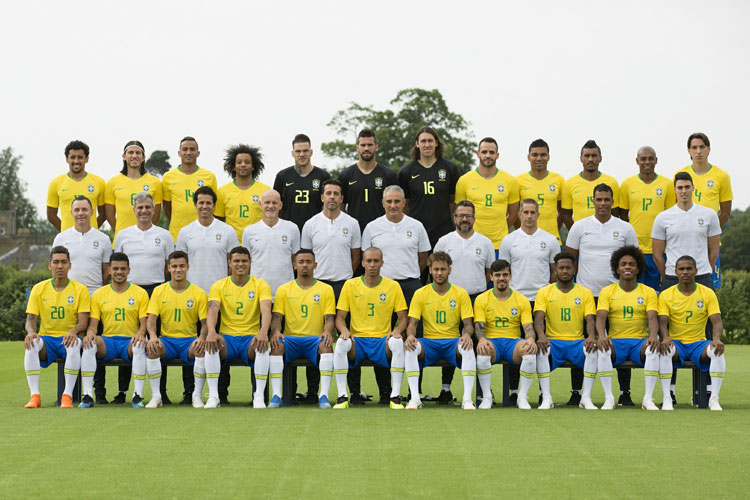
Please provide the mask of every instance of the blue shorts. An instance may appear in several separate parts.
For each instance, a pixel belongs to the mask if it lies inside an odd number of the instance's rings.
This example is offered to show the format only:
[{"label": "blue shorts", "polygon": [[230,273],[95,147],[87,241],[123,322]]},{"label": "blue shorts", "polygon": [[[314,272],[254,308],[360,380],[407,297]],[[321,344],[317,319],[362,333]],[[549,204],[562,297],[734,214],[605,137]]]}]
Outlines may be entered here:
[{"label": "blue shorts", "polygon": [[164,361],[175,359],[179,359],[189,365],[193,365],[195,361],[189,359],[188,354],[189,348],[196,339],[195,337],[158,337],[164,346],[165,352]]},{"label": "blue shorts", "polygon": [[246,366],[254,366],[254,360],[249,360],[248,355],[248,351],[250,344],[254,338],[254,335],[240,336],[222,334],[227,350],[227,357],[222,361],[225,364],[235,360],[242,360]]},{"label": "blue shorts", "polygon": [[46,360],[40,360],[40,365],[43,369],[47,367],[58,359],[66,360],[66,349],[62,342],[64,336],[52,336],[40,335],[40,337],[43,341],[46,349],[47,356]]},{"label": "blue shorts", "polygon": [[106,362],[115,359],[121,359],[133,363],[128,354],[128,350],[132,337],[112,336],[114,337],[102,336],[104,342],[106,347],[106,353],[104,357],[97,360],[99,362]]},{"label": "blue shorts", "polygon": [[317,336],[285,336],[283,340],[285,351],[285,362],[288,363],[297,359],[303,358],[308,360],[315,365],[318,366],[318,349],[321,339]]},{"label": "blue shorts", "polygon": [[[661,285],[661,276],[653,258],[653,254],[644,254],[646,262],[646,268],[642,277],[638,279],[638,282],[650,287],[659,292]],[[666,256],[664,258],[666,262]]]},{"label": "blue shorts", "polygon": [[520,338],[487,338],[494,346],[496,353],[496,359],[495,364],[499,364],[504,360],[515,366],[521,366],[514,363],[513,358],[513,352],[516,346],[522,339]]},{"label": "blue shorts", "polygon": [[720,288],[721,284],[721,265],[720,261],[721,253],[721,248],[720,246],[715,266],[711,273],[711,277],[713,284],[714,289]]},{"label": "blue shorts", "polygon": [[386,368],[390,367],[386,353],[386,341],[388,336],[378,338],[366,337],[353,337],[356,352],[354,361],[349,363],[349,367],[353,368],[360,365],[366,358],[375,364]]},{"label": "blue shorts", "polygon": [[647,340],[646,338],[641,339],[625,338],[615,338],[611,339],[615,352],[615,359],[612,366],[617,366],[627,361],[631,361],[642,367],[644,366],[642,361],[640,352]]},{"label": "blue shorts", "polygon": [[433,365],[440,360],[444,360],[450,363],[454,366],[458,368],[457,361],[457,348],[460,337],[446,339],[434,339],[424,338],[420,339],[423,348],[424,358],[424,362],[419,365],[422,368]]},{"label": "blue shorts", "polygon": [[672,340],[680,361],[673,361],[673,365],[677,368],[681,368],[686,360],[690,360],[694,365],[699,366],[701,371],[705,372],[709,371],[710,361],[702,362],[701,356],[706,346],[711,344],[711,341],[707,340],[702,340],[689,343],[684,343],[677,340]]},{"label": "blue shorts", "polygon": [[550,369],[553,370],[567,361],[580,368],[583,368],[585,359],[584,350],[584,339],[571,340],[549,339],[550,347]]}]

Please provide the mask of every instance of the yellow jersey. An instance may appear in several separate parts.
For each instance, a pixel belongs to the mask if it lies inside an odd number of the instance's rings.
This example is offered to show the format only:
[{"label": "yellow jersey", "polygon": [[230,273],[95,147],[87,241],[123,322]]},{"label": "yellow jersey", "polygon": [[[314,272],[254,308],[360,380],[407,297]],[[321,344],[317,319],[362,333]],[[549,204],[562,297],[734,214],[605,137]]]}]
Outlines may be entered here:
[{"label": "yellow jersey", "polygon": [[455,338],[459,336],[459,326],[463,319],[473,318],[473,311],[469,296],[465,289],[451,283],[445,294],[441,295],[435,291],[433,285],[429,284],[421,288],[414,293],[409,309],[408,317],[422,320],[425,338]]},{"label": "yellow jersey", "polygon": [[[177,167],[164,174],[161,181],[163,201],[171,202],[171,217],[169,229],[175,243],[180,229],[197,219],[197,213],[193,200],[193,193],[200,187],[207,185],[217,192],[217,182],[214,174],[208,170],[198,167],[196,171],[191,174],[185,174]],[[219,199],[214,210],[219,209]]]},{"label": "yellow jersey", "polygon": [[143,175],[137,179],[133,179],[121,173],[109,179],[106,185],[105,196],[105,203],[115,207],[116,217],[116,228],[115,237],[120,230],[135,225],[137,221],[133,209],[134,204],[133,200],[136,194],[143,192],[147,192],[153,197],[155,206],[161,204],[162,198],[161,181],[156,177],[148,173]]},{"label": "yellow jersey", "polygon": [[246,226],[256,223],[262,219],[262,211],[259,204],[260,198],[263,192],[271,188],[255,179],[253,183],[249,188],[243,190],[236,185],[235,180],[222,186],[217,193],[218,199],[222,202],[217,201],[217,207],[214,212],[215,217],[225,217],[225,222],[231,226],[237,232],[238,240],[242,241],[242,234]]},{"label": "yellow jersey", "polygon": [[595,305],[592,292],[587,288],[576,283],[571,290],[566,293],[559,290],[556,282],[540,289],[536,297],[534,311],[540,311],[545,312],[546,338],[562,340],[576,340],[584,337],[585,316],[595,315]]},{"label": "yellow jersey", "polygon": [[547,176],[540,180],[533,177],[530,172],[523,173],[517,176],[520,191],[519,198],[519,202],[529,198],[536,200],[539,205],[539,210],[538,227],[555,236],[560,244],[559,227],[557,222],[558,210],[558,202],[561,201],[564,179],[560,174],[548,171]]},{"label": "yellow jersey", "polygon": [[646,183],[640,179],[640,173],[623,181],[620,191],[620,208],[629,211],[629,221],[635,230],[638,238],[638,245],[644,254],[652,254],[652,249],[651,233],[655,216],[674,205],[676,200],[672,181],[666,177],[657,175],[651,183]]},{"label": "yellow jersey", "polygon": [[75,281],[69,279],[64,289],[60,291],[55,290],[52,278],[36,284],[32,289],[27,306],[26,313],[35,315],[40,318],[39,335],[62,337],[78,324],[78,314],[90,312],[90,300],[87,287]]},{"label": "yellow jersey", "polygon": [[721,313],[718,300],[713,290],[696,282],[696,289],[691,295],[686,296],[679,289],[679,285],[675,285],[661,292],[658,301],[658,315],[669,317],[669,335],[672,339],[687,343],[705,340],[705,326],[711,315]]},{"label": "yellow jersey", "polygon": [[721,202],[732,201],[733,197],[730,178],[727,172],[714,165],[710,165],[709,169],[703,174],[696,173],[691,163],[677,172],[686,172],[690,174],[694,183],[693,201],[697,204],[712,209],[719,215]]},{"label": "yellow jersey", "polygon": [[573,220],[577,221],[594,214],[593,193],[594,188],[599,184],[604,183],[613,189],[613,208],[619,207],[619,184],[615,178],[600,172],[598,178],[592,181],[589,181],[583,178],[580,173],[566,180],[563,186],[561,208],[568,209],[573,211]]},{"label": "yellow jersey", "polygon": [[262,279],[250,275],[244,286],[240,287],[233,282],[232,275],[215,282],[210,288],[208,301],[214,301],[220,304],[221,319],[220,334],[238,336],[255,335],[259,332],[261,319],[260,303],[266,300],[270,302],[271,298],[270,286]]},{"label": "yellow jersey", "polygon": [[161,336],[168,337],[196,337],[199,330],[197,324],[201,320],[206,319],[207,309],[207,300],[205,292],[199,287],[189,282],[187,289],[178,293],[173,289],[170,281],[158,286],[153,290],[147,313],[161,316]]},{"label": "yellow jersey", "polygon": [[522,326],[526,324],[533,324],[532,312],[529,300],[523,295],[512,290],[509,296],[504,300],[499,299],[495,294],[493,288],[479,295],[474,301],[474,322],[485,322],[485,338],[520,338]]},{"label": "yellow jersey", "polygon": [[458,179],[455,190],[455,202],[466,200],[472,202],[475,208],[475,222],[474,229],[481,234],[489,238],[493,243],[495,249],[499,248],[501,241],[508,233],[506,218],[508,204],[518,203],[518,182],[515,177],[497,168],[495,175],[490,179],[486,179],[479,174],[477,170],[466,173]]},{"label": "yellow jersey", "polygon": [[363,277],[357,277],[346,281],[340,293],[337,309],[350,313],[350,331],[354,336],[375,338],[386,336],[392,331],[391,324],[393,314],[407,309],[406,301],[400,286],[397,282],[388,278],[383,277],[377,286],[370,288],[365,283]]},{"label": "yellow jersey", "polygon": [[99,227],[97,223],[97,212],[99,207],[105,205],[105,183],[102,178],[88,172],[81,180],[77,181],[71,178],[68,172],[53,179],[49,185],[46,206],[59,209],[61,222],[61,232],[75,225],[71,212],[72,202],[76,197],[83,196],[90,200],[92,207],[91,226],[95,228]]},{"label": "yellow jersey", "polygon": [[95,291],[91,297],[91,310],[90,317],[101,321],[103,328],[102,336],[115,336],[132,337],[140,328],[140,318],[146,318],[148,314],[149,297],[146,291],[137,285],[130,283],[125,291],[121,293],[116,292],[109,283]]},{"label": "yellow jersey", "polygon": [[600,292],[597,311],[607,311],[609,324],[608,337],[613,338],[622,338],[641,339],[649,336],[649,329],[647,311],[657,312],[657,296],[655,290],[639,282],[634,290],[627,292],[617,282],[604,287]]},{"label": "yellow jersey", "polygon": [[326,315],[336,315],[336,310],[334,290],[331,286],[318,280],[309,288],[302,290],[296,279],[281,285],[276,291],[273,312],[283,314],[285,321],[285,328],[284,335],[299,336],[318,336],[323,333]]}]

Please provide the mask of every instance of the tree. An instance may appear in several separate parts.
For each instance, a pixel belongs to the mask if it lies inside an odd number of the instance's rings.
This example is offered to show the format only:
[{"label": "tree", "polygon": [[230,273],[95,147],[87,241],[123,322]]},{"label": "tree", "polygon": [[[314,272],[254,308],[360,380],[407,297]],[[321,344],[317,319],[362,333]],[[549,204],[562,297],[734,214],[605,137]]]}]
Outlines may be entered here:
[{"label": "tree", "polygon": [[172,168],[169,162],[169,156],[166,150],[154,150],[151,154],[146,162],[145,167],[148,172],[158,177],[162,176]]},{"label": "tree", "polygon": [[750,271],[750,261],[747,257],[747,249],[750,248],[750,206],[745,211],[737,210],[732,210],[732,215],[722,229],[721,242],[722,242],[721,253],[721,263],[722,269],[732,269]]},{"label": "tree", "polygon": [[446,145],[444,157],[456,163],[461,173],[469,171],[475,162],[475,145],[468,123],[460,114],[450,111],[441,93],[437,89],[429,90],[413,88],[400,90],[390,104],[393,109],[379,110],[353,102],[344,110],[339,110],[327,125],[343,138],[322,144],[322,150],[328,156],[341,159],[342,163],[337,166],[339,170],[358,159],[356,152],[356,138],[359,131],[365,127],[373,129],[376,133],[379,146],[377,157],[380,162],[395,170],[399,169],[411,160],[410,151],[414,144],[414,135],[421,126],[430,126],[436,130]]},{"label": "tree", "polygon": [[11,147],[8,147],[0,152],[0,210],[9,210],[11,202],[15,204],[16,216],[16,229],[27,228],[33,232],[37,227],[37,215],[35,206],[25,195],[27,187],[27,183],[18,177],[18,175],[21,165],[22,156],[15,156]]}]

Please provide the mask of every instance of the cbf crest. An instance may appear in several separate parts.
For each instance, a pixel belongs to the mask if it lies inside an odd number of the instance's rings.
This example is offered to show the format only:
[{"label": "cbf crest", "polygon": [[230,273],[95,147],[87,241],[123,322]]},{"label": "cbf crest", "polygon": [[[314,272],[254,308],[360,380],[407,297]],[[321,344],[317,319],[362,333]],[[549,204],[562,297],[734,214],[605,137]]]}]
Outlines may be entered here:
[{"label": "cbf crest", "polygon": [[574,300],[575,305],[581,305],[582,301],[581,298],[577,297]]},{"label": "cbf crest", "polygon": [[413,234],[414,233],[410,230],[407,230],[406,233],[407,238],[412,238]]},{"label": "cbf crest", "polygon": [[710,180],[707,182],[707,186],[710,188],[712,188],[714,185],[714,181],[712,180]]},{"label": "cbf crest", "polygon": [[540,248],[543,250],[545,250],[547,246],[546,242],[540,242]]},{"label": "cbf crest", "polygon": [[134,298],[130,298],[128,299],[128,303],[130,306],[134,306],[135,304],[135,300]]},{"label": "cbf crest", "polygon": [[99,247],[99,242],[97,241],[93,241],[93,247],[94,249],[98,249]]},{"label": "cbf crest", "polygon": [[513,316],[517,316],[518,312],[518,309],[516,308],[512,308],[511,311],[511,315]]},{"label": "cbf crest", "polygon": [[67,298],[67,302],[70,304],[72,304],[74,301],[74,297],[72,296],[68,296]]},{"label": "cbf crest", "polygon": [[702,300],[698,300],[696,304],[699,309],[702,309],[704,305],[704,302]]},{"label": "cbf crest", "polygon": [[620,235],[621,234],[617,231],[613,231],[612,235],[613,239],[617,239]]},{"label": "cbf crest", "polygon": [[319,301],[320,303],[320,296],[319,294],[315,294],[313,297],[314,302],[318,303]]},{"label": "cbf crest", "polygon": [[154,239],[155,246],[159,247],[161,244],[161,239],[158,237]]},{"label": "cbf crest", "polygon": [[288,235],[284,233],[284,234],[281,235],[281,240],[283,244],[286,244],[288,240]]},{"label": "cbf crest", "polygon": [[656,191],[656,195],[658,196],[662,196],[663,192],[664,191],[660,188],[657,188]]},{"label": "cbf crest", "polygon": [[255,292],[253,291],[249,291],[248,294],[248,298],[252,300],[253,299],[255,298]]},{"label": "cbf crest", "polygon": [[92,185],[88,185],[87,190],[88,188],[88,192],[93,193],[94,191],[94,186]]},{"label": "cbf crest", "polygon": [[256,194],[255,196],[254,194],[252,198],[254,203],[257,203],[259,200],[259,196]]},{"label": "cbf crest", "polygon": [[381,189],[383,186],[383,178],[379,177],[376,177],[374,181],[375,187],[377,189]]},{"label": "cbf crest", "polygon": [[502,193],[506,190],[505,189],[504,185],[498,185],[497,188],[498,188],[498,192]]},{"label": "cbf crest", "polygon": [[549,191],[551,192],[555,192],[556,188],[557,187],[553,184],[552,184],[547,187],[549,187]]},{"label": "cbf crest", "polygon": [[702,219],[698,219],[698,226],[701,227],[704,225],[704,219],[700,218]]},{"label": "cbf crest", "polygon": [[379,297],[379,298],[381,302],[385,302],[386,300],[386,295],[385,293],[381,293]]},{"label": "cbf crest", "polygon": [[445,181],[447,177],[447,173],[445,169],[440,169],[438,172],[438,176],[440,181]]},{"label": "cbf crest", "polygon": [[342,230],[343,235],[346,236],[349,234],[349,229],[345,227]]},{"label": "cbf crest", "polygon": [[186,306],[187,304],[187,308],[192,308],[194,306],[194,302],[191,298],[191,300],[188,300]]},{"label": "cbf crest", "polygon": [[313,179],[312,184],[312,188],[316,190],[319,189],[320,185],[320,180],[318,179]]},{"label": "cbf crest", "polygon": [[482,249],[478,247],[475,249],[475,253],[477,256],[481,256],[482,252]]},{"label": "cbf crest", "polygon": [[143,190],[144,192],[148,192],[150,188],[151,187],[147,184],[144,184],[143,186]]},{"label": "cbf crest", "polygon": [[451,309],[455,309],[456,305],[456,301],[455,299],[451,299],[449,303],[449,305]]},{"label": "cbf crest", "polygon": [[639,305],[643,305],[645,302],[644,298],[643,297],[639,297],[637,298],[637,302]]},{"label": "cbf crest", "polygon": [[222,235],[218,233],[215,236],[216,243],[217,242],[221,242],[222,238]]},{"label": "cbf crest", "polygon": [[198,180],[197,183],[198,187],[203,187],[204,185],[204,181],[202,180]]}]

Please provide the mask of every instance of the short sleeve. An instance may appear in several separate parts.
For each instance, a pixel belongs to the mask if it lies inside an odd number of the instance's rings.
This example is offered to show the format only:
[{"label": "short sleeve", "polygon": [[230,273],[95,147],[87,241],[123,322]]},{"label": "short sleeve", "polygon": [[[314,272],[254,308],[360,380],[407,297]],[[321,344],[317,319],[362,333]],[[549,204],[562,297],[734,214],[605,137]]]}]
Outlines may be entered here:
[{"label": "short sleeve", "polygon": [[668,303],[668,293],[665,291],[660,294],[658,298],[658,302],[657,311],[659,316],[670,316],[670,311]]},{"label": "short sleeve", "polygon": [[160,312],[161,288],[156,288],[153,292],[150,298],[147,310],[147,314],[152,314],[158,316]]},{"label": "short sleeve", "polygon": [[309,249],[313,249],[312,242],[311,233],[312,231],[311,226],[311,222],[313,218],[307,220],[304,225],[301,233],[301,237],[300,244],[301,248]]},{"label": "short sleeve", "polygon": [[352,239],[351,248],[353,249],[357,248],[361,248],[362,239],[360,230],[359,225],[355,219],[352,219],[350,226],[350,230],[352,234]]},{"label": "short sleeve", "polygon": [[627,245],[638,247],[638,240],[637,235],[635,231],[631,224],[627,223],[627,228],[625,237],[625,241]]},{"label": "short sleeve", "polygon": [[89,293],[87,288],[81,284],[79,284],[78,291],[78,313],[86,313],[90,312],[90,298]]},{"label": "short sleeve", "polygon": [[32,289],[28,302],[26,310],[26,314],[32,314],[38,316],[40,315],[39,299],[41,284],[36,284]]},{"label": "short sleeve", "polygon": [[[621,209],[630,210],[629,199],[629,185],[628,180],[624,180],[622,186],[622,191],[619,203],[617,206]],[[613,203],[613,207],[615,206]]]},{"label": "short sleeve", "polygon": [[372,247],[371,239],[370,234],[371,236],[371,227],[372,221],[365,228],[362,234],[360,246],[363,251],[368,248]]},{"label": "short sleeve", "polygon": [[138,299],[138,317],[143,318],[147,317],[149,300],[148,293],[143,289],[141,289]]},{"label": "short sleeve", "polygon": [[[646,286],[646,311],[653,311],[658,312],[658,300],[656,292],[653,288]],[[601,301],[601,295],[599,299]]]},{"label": "short sleeve", "polygon": [[201,291],[201,292],[197,293],[197,300],[196,298],[198,317],[199,321],[207,318],[207,298],[205,293]]},{"label": "short sleeve", "polygon": [[732,192],[730,176],[724,172],[721,182],[720,189],[720,193],[719,201],[721,202],[732,201],[733,197],[733,193]]},{"label": "short sleeve", "polygon": [[519,184],[518,180],[515,177],[511,176],[509,178],[510,189],[511,189],[508,200],[508,204],[516,203],[520,201]]},{"label": "short sleeve", "polygon": [[396,292],[396,299],[394,305],[394,311],[397,312],[407,310],[407,306],[403,292],[400,285],[396,284],[395,288]]},{"label": "short sleeve", "polygon": [[609,312],[609,306],[611,291],[611,286],[606,286],[602,288],[599,294],[597,307],[597,311],[604,311]]},{"label": "short sleeve", "polygon": [[221,285],[223,280],[219,280],[211,285],[209,291],[208,300],[217,302],[221,303],[221,299],[222,291]]},{"label": "short sleeve", "polygon": [[187,252],[187,236],[186,231],[189,226],[184,226],[179,232],[176,243],[176,250],[181,250],[179,251]]},{"label": "short sleeve", "polygon": [[655,217],[653,225],[652,224],[651,238],[666,241],[666,229],[663,223],[663,219],[662,215],[666,213],[663,212]]},{"label": "short sleeve", "polygon": [[583,221],[585,221],[585,218],[574,223],[569,232],[566,240],[565,245],[575,250],[578,250],[580,246],[580,241]]},{"label": "short sleeve", "polygon": [[424,226],[421,222],[417,221],[419,228],[420,234],[418,252],[427,252],[431,250],[431,247],[429,237]]},{"label": "short sleeve", "polygon": [[708,300],[707,308],[707,312],[709,316],[715,314],[721,314],[718,299],[714,291],[707,288],[706,291],[708,292],[707,296]]},{"label": "short sleeve", "polygon": [[422,301],[423,289],[418,289],[414,294],[411,301],[408,312],[408,317],[417,319],[421,319],[422,313]]},{"label": "short sleeve", "polygon": [[486,322],[486,314],[487,294],[483,293],[475,299],[474,306],[474,312],[473,317],[475,322]]},{"label": "short sleeve", "polygon": [[171,202],[172,198],[170,189],[168,187],[168,181],[169,171],[162,178],[161,183],[161,187],[162,197],[163,201]]},{"label": "short sleeve", "polygon": [[589,290],[585,293],[584,304],[584,316],[591,315],[596,315],[596,308],[592,292]]},{"label": "short sleeve", "polygon": [[562,192],[561,209],[572,210],[573,207],[572,202],[572,197],[571,190],[570,181],[565,181],[562,188]]},{"label": "short sleeve", "polygon": [[100,301],[100,295],[97,290],[91,297],[90,302],[90,318],[99,320],[101,318]]},{"label": "short sleeve", "polygon": [[547,293],[548,288],[544,287],[538,291],[535,299],[534,312],[539,311],[546,313],[547,301]]},{"label": "short sleeve", "polygon": [[59,207],[58,182],[60,181],[56,178],[49,183],[46,205],[50,207],[57,208]]},{"label": "short sleeve", "polygon": [[526,297],[522,296],[520,310],[521,308],[521,325],[528,324],[532,324],[533,320],[530,302]]},{"label": "short sleeve", "polygon": [[337,309],[348,312],[350,310],[349,303],[349,296],[351,293],[351,284],[350,286],[351,281],[346,281],[344,284],[340,293],[338,303],[336,307]]},{"label": "short sleeve", "polygon": [[461,176],[456,184],[455,191],[455,195],[454,197],[455,203],[459,203],[461,201],[466,200],[466,176]]},{"label": "short sleeve", "polygon": [[332,287],[329,286],[325,288],[323,300],[323,315],[336,315],[335,295]]},{"label": "short sleeve", "polygon": [[258,298],[259,302],[266,300],[271,301],[272,297],[270,287],[268,283],[264,280],[260,279],[258,285]]},{"label": "short sleeve", "polygon": [[105,191],[105,203],[107,204],[114,205],[116,201],[115,198],[114,192],[116,180],[115,181],[116,177],[111,178],[106,184]]},{"label": "short sleeve", "polygon": [[292,240],[290,244],[293,254],[300,250],[300,233],[299,229],[296,225],[292,223],[291,228],[292,226]]}]

